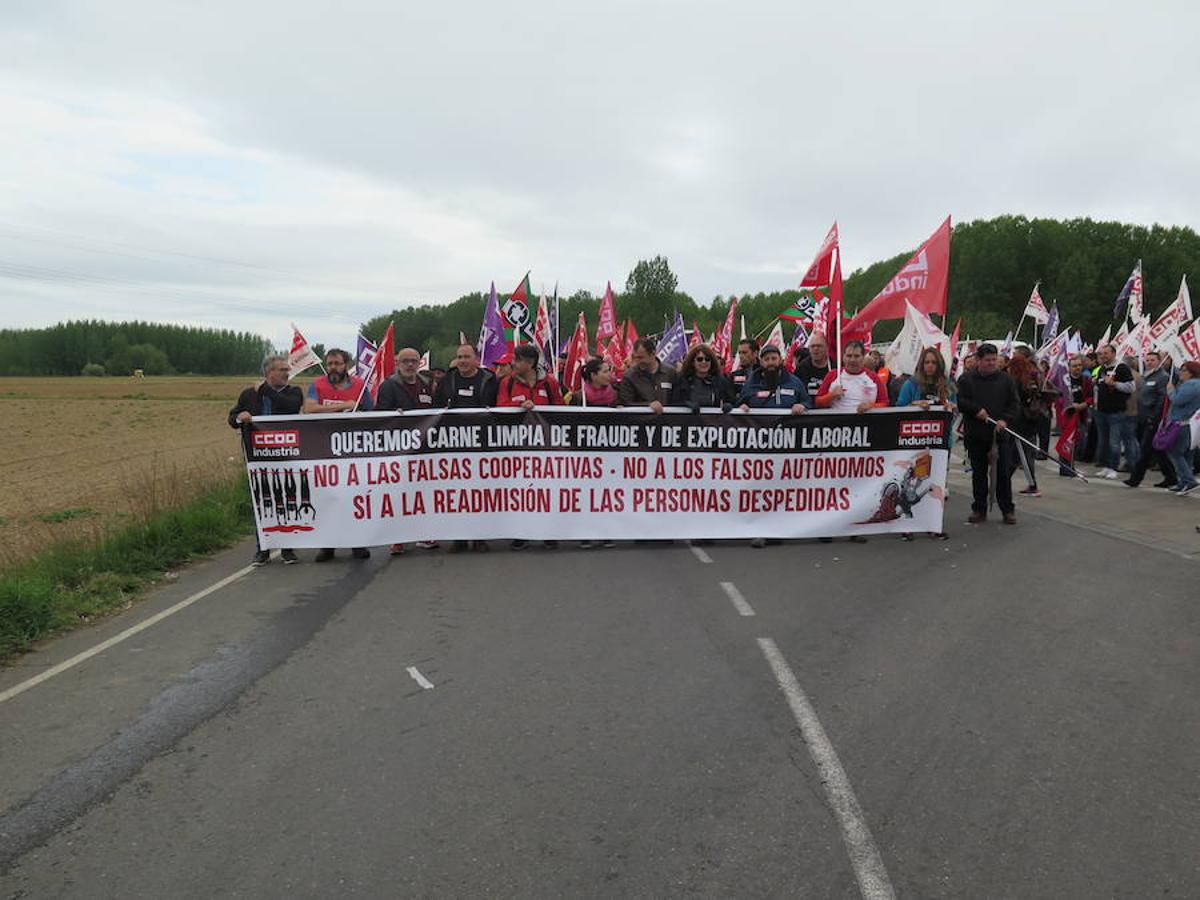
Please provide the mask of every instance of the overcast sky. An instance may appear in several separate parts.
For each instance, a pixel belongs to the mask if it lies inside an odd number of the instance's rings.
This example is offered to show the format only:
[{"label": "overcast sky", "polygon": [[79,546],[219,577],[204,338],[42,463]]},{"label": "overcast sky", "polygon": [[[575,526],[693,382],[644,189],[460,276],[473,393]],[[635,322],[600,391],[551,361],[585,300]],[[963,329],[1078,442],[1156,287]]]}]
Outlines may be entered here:
[{"label": "overcast sky", "polygon": [[506,292],[531,268],[533,285],[600,293],[609,278],[619,288],[636,260],[664,253],[686,291],[698,298],[792,287],[836,217],[847,270],[918,245],[948,213],[957,221],[1006,213],[1200,226],[1200,6],[1194,3],[846,2],[348,2],[213,0],[3,0],[0,11],[0,327],[38,326],[73,317],[139,318],[255,330],[283,344],[293,319],[313,340],[349,344],[359,322],[396,306],[449,301],[495,282]]}]

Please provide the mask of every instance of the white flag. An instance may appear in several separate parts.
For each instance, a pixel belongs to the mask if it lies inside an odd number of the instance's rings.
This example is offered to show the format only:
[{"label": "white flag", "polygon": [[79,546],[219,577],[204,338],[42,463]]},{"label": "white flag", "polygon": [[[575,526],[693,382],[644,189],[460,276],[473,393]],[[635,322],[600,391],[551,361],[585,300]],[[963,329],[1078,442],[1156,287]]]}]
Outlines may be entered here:
[{"label": "white flag", "polygon": [[777,319],[763,346],[771,345],[777,348],[782,355],[787,346],[784,342],[781,321]]},{"label": "white flag", "polygon": [[923,350],[927,347],[936,347],[941,352],[949,372],[952,361],[951,338],[939,329],[927,315],[906,301],[906,312],[904,325],[900,333],[890,346],[885,356],[884,365],[894,374],[914,374]]},{"label": "white flag", "polygon": [[419,365],[418,371],[423,372],[427,372],[431,370],[430,350],[426,350],[422,356]]},{"label": "white flag", "polygon": [[1035,285],[1025,308],[1023,315],[1032,318],[1037,324],[1044,325],[1049,321],[1049,313],[1042,299],[1038,290],[1038,284]]},{"label": "white flag", "polygon": [[289,365],[289,378],[290,378],[314,365],[320,365],[321,361],[312,350],[307,341],[292,323],[293,337],[288,359]]},{"label": "white flag", "polygon": [[1157,321],[1150,327],[1149,336],[1152,347],[1157,348],[1163,346],[1162,342],[1165,338],[1176,335],[1181,326],[1193,319],[1190,297],[1185,274],[1181,279],[1181,283],[1176,300],[1171,303]]}]

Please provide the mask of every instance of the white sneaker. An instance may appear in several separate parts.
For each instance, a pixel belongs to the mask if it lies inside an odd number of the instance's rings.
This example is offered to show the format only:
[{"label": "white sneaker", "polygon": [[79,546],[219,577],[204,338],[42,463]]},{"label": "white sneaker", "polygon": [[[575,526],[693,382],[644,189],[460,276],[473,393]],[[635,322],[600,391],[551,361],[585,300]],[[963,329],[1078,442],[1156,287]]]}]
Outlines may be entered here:
[{"label": "white sneaker", "polygon": [[1106,467],[1099,467],[1095,472],[1094,477],[1101,478],[1107,477],[1108,474],[1111,470]]},{"label": "white sneaker", "polygon": [[1105,471],[1104,477],[1105,479],[1116,480],[1121,476],[1115,471],[1110,469]]}]

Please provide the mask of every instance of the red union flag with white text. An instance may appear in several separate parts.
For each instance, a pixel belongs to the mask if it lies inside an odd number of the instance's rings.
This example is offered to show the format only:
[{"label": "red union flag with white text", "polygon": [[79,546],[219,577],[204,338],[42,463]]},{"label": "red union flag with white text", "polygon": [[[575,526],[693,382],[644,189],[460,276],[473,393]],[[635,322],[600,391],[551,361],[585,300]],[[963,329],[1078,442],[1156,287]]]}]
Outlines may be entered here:
[{"label": "red union flag with white text", "polygon": [[934,233],[927,239],[905,265],[863,309],[851,320],[844,330],[868,329],[879,321],[905,318],[906,300],[918,310],[927,314],[945,315],[951,238],[951,220],[948,216]]}]

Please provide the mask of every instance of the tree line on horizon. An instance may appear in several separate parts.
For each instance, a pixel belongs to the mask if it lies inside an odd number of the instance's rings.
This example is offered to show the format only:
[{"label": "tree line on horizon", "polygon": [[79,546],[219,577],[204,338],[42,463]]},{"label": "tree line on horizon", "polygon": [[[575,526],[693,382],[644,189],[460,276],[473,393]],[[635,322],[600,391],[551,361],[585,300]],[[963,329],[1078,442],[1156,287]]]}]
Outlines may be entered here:
[{"label": "tree line on horizon", "polygon": [[[1083,218],[1060,220],[1008,215],[958,224],[953,229],[946,331],[961,317],[964,337],[998,338],[1015,329],[1035,281],[1048,306],[1057,300],[1063,325],[1080,328],[1087,340],[1096,340],[1110,322],[1114,300],[1139,258],[1143,261],[1145,310],[1154,318],[1175,298],[1181,275],[1200,272],[1200,236],[1191,227],[1141,226]],[[41,329],[0,330],[0,375],[73,375],[101,365],[108,374],[126,374],[139,367],[147,374],[187,373],[217,375],[254,374],[271,343],[250,333],[138,322],[76,321]],[[695,323],[706,336],[723,325],[732,297],[716,296],[704,304],[681,290],[666,258],[657,256],[636,263],[615,300],[619,320],[632,319],[640,334],[657,334],[679,311],[689,329]],[[361,324],[361,333],[377,343],[394,320],[397,345],[429,350],[435,365],[445,365],[454,355],[460,331],[472,342],[477,338],[487,297],[482,291],[465,294],[450,303],[416,305],[385,312]],[[915,251],[910,249],[848,274],[844,286],[846,309],[852,313],[874,297]],[[764,333],[801,293],[793,288],[737,296],[739,320],[744,315],[748,335]],[[601,296],[582,289],[560,299],[560,341],[567,339],[581,311],[594,339]],[[888,341],[899,332],[901,321],[878,323],[873,338]],[[791,339],[791,326],[785,323],[785,337]],[[325,345],[313,343],[319,355]]]}]

